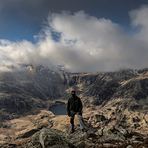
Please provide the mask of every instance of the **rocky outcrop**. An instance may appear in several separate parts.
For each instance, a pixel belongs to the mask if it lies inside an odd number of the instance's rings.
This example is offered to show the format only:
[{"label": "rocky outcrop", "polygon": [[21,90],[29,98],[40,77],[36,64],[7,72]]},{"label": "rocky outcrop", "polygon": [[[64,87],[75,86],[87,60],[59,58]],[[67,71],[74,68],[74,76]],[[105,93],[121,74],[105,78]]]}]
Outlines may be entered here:
[{"label": "rocky outcrop", "polygon": [[138,99],[136,100],[142,99],[146,99],[148,95],[148,78],[135,78],[137,79],[132,79],[128,81],[123,83],[117,90],[117,91],[114,96],[115,97],[133,98]]},{"label": "rocky outcrop", "polygon": [[32,147],[41,148],[61,148],[59,147],[63,148],[61,147],[66,148],[74,148],[75,146],[71,143],[70,143],[68,138],[66,138],[66,136],[60,131],[53,129],[42,129],[42,130],[33,135],[29,143],[25,145],[27,146],[24,147],[28,148]]}]

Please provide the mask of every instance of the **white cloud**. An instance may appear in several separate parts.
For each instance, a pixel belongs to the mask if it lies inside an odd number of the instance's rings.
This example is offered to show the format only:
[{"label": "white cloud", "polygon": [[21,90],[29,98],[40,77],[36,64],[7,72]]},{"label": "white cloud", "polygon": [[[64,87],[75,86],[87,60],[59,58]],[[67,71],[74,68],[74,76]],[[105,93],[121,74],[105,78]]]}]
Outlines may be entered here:
[{"label": "white cloud", "polygon": [[[82,11],[72,14],[69,12],[64,12],[60,14],[50,14],[48,20],[48,24],[43,29],[43,33],[39,34],[39,41],[34,44],[28,41],[14,42],[7,41],[3,40],[0,41],[0,58],[3,63],[9,63],[15,64],[20,63],[43,64],[49,65],[56,64],[63,64],[67,68],[73,71],[109,71],[116,70],[120,68],[142,68],[147,66],[148,60],[148,23],[147,19],[148,13],[148,7],[145,6],[138,9],[130,12],[132,27],[140,27],[139,31],[138,31],[132,35],[124,31],[121,26],[109,20],[102,18],[99,19],[95,17],[89,15]],[[52,30],[61,34],[60,40],[57,42],[52,39],[51,28]]]},{"label": "white cloud", "polygon": [[139,31],[137,35],[139,39],[140,39],[144,41],[148,42],[148,18],[147,20],[148,14],[148,6],[145,5],[143,6],[139,9],[131,11],[130,14],[130,15],[132,19],[132,25],[139,28]]}]

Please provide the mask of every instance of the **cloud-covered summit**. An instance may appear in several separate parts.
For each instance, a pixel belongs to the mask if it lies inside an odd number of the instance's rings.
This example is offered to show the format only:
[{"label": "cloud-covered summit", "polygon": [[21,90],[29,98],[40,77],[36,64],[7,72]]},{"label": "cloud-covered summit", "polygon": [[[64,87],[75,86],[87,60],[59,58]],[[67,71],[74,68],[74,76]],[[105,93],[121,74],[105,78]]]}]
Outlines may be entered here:
[{"label": "cloud-covered summit", "polygon": [[[17,65],[18,63],[41,64],[48,66],[61,64],[71,71],[76,72],[82,72],[109,71],[116,70],[120,68],[140,68],[147,67],[148,59],[148,23],[147,19],[148,13],[148,6],[144,6],[136,10],[132,10],[129,14],[131,18],[131,28],[137,30],[133,33],[129,33],[123,29],[120,25],[115,23],[108,19],[102,18],[97,18],[93,16],[87,15],[84,11],[80,11],[75,13],[66,12],[58,13],[53,13],[49,14],[47,23],[39,34],[38,37],[38,41],[35,43],[26,40],[15,42],[10,41],[1,39],[0,44],[0,56],[1,64],[10,64]],[[52,34],[58,34],[58,37],[56,37]]]}]

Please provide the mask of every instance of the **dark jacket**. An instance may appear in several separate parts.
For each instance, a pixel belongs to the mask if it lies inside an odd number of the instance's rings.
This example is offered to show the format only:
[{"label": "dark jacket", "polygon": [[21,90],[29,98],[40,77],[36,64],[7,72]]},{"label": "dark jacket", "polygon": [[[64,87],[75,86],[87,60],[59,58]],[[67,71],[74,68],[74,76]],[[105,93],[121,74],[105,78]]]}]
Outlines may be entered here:
[{"label": "dark jacket", "polygon": [[80,98],[76,96],[74,97],[69,98],[67,105],[67,112],[69,116],[70,114],[71,111],[75,112],[82,113],[82,110],[83,106]]}]

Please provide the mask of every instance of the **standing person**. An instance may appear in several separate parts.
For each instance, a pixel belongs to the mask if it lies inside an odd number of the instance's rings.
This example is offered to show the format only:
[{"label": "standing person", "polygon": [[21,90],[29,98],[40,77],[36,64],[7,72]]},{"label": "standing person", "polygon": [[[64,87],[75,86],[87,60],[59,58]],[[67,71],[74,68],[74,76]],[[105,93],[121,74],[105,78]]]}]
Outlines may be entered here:
[{"label": "standing person", "polygon": [[75,131],[74,126],[74,119],[76,114],[77,114],[79,121],[81,130],[83,130],[85,127],[83,122],[82,113],[83,106],[80,98],[76,95],[76,91],[74,90],[71,91],[71,96],[68,101],[67,106],[67,113],[70,118],[71,129],[71,133],[73,133]]}]

